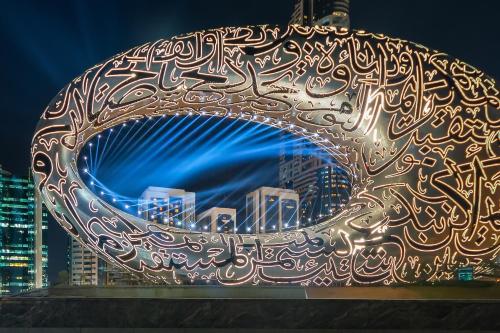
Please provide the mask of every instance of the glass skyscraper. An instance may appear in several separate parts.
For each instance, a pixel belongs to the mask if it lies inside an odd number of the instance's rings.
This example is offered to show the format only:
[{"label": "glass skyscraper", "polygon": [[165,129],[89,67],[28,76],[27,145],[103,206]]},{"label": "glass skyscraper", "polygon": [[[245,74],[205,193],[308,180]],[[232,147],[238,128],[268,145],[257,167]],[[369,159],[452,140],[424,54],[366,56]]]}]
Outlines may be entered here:
[{"label": "glass skyscraper", "polygon": [[333,25],[348,28],[350,24],[349,19],[349,0],[295,0],[293,11],[289,24],[296,24],[309,26],[316,25]]},{"label": "glass skyscraper", "polygon": [[314,148],[313,143],[303,143],[295,144],[291,152],[282,151],[279,164],[279,186],[283,188],[292,189],[296,191],[300,198],[299,216],[300,220],[300,226],[305,227],[320,223],[323,219],[336,213],[349,201],[352,186],[347,172],[334,160],[323,152],[317,156],[310,152],[316,152],[318,148]]},{"label": "glass skyscraper", "polygon": [[[37,265],[41,265],[41,286],[47,286],[48,248],[45,235],[41,235],[42,243],[38,250],[36,244],[37,229],[36,218],[41,218],[41,231],[46,234],[48,226],[48,219],[46,210],[42,209],[39,217],[36,212],[37,204],[41,205],[41,201],[36,200],[34,185],[31,178],[19,178],[6,171],[0,165],[0,295],[16,293],[31,289],[36,286]],[[36,255],[41,256],[37,262]]]}]

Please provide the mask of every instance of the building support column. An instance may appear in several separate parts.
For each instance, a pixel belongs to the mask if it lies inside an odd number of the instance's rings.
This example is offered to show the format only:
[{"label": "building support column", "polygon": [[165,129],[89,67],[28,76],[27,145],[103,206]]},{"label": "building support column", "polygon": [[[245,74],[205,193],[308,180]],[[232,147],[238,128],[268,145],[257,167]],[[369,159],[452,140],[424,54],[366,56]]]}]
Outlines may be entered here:
[{"label": "building support column", "polygon": [[43,272],[42,253],[43,251],[42,246],[43,242],[42,235],[43,230],[42,227],[42,213],[43,215],[42,206],[42,200],[39,191],[36,187],[34,191],[35,201],[35,246],[34,250],[35,258],[35,288],[42,288],[43,284]]}]

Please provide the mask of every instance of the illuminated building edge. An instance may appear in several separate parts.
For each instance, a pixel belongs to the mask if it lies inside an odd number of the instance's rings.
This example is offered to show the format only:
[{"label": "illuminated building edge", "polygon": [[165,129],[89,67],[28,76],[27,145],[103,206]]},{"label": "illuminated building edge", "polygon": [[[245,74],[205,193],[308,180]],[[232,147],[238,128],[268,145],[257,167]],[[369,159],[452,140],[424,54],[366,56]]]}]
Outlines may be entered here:
[{"label": "illuminated building edge", "polygon": [[[361,31],[336,30],[331,27],[259,27],[224,28],[193,33],[141,45],[94,66],[61,90],[44,112],[33,139],[32,164],[36,182],[50,211],[65,230],[108,261],[158,283],[180,283],[179,275],[194,280],[211,280],[225,285],[290,283],[319,286],[346,284],[387,284],[452,279],[458,266],[476,266],[497,256],[500,249],[499,136],[500,120],[498,91],[495,81],[473,67],[439,52],[405,41]],[[89,190],[79,176],[76,161],[82,146],[100,132],[133,119],[177,114],[181,116],[210,115],[252,121],[282,128],[307,137],[330,153],[351,176],[352,198],[342,210],[328,221],[302,230],[262,235],[233,235],[192,232],[147,222],[109,205]]]}]

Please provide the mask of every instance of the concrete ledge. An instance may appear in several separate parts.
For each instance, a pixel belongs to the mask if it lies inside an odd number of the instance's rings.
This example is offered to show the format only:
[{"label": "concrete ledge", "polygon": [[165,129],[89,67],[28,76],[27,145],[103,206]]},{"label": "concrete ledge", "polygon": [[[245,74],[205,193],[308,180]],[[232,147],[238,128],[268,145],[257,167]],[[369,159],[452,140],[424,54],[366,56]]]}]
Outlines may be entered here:
[{"label": "concrete ledge", "polygon": [[500,331],[500,321],[498,317],[500,310],[500,303],[496,301],[480,300],[385,300],[305,299],[154,299],[120,298],[113,299],[99,298],[5,298],[0,301],[0,327],[52,328],[57,327],[80,329],[105,327],[126,328],[171,328],[194,329],[218,329],[242,329],[259,330],[294,329],[309,330],[313,329],[356,330],[364,331],[377,330],[386,331],[390,329],[409,330],[441,330]]},{"label": "concrete ledge", "polygon": [[[179,328],[0,328],[0,333],[286,333],[290,332],[297,333],[408,333],[406,332],[417,333],[477,333],[477,330],[416,330],[374,330],[368,329],[362,330],[340,329],[341,330],[333,329],[254,329],[201,329]],[[479,331],[482,333],[498,333],[498,331]]]},{"label": "concrete ledge", "polygon": [[[476,330],[457,331],[453,330],[366,330],[353,330],[309,329],[304,330],[300,329],[295,330],[279,329],[207,329],[185,328],[101,328],[60,328],[56,327],[38,328],[0,328],[0,333],[221,333],[286,333],[290,332],[297,333],[380,333],[399,333],[408,332],[417,333],[421,332],[430,333],[477,333]],[[481,331],[485,333],[499,333],[496,331]]]},{"label": "concrete ledge", "polygon": [[0,332],[46,333],[67,332],[103,332],[104,328],[115,328],[117,332],[261,332],[279,332],[283,329],[292,329],[296,332],[402,332],[407,330],[433,332],[447,331],[468,332],[500,332],[500,287],[496,285],[437,287],[428,286],[382,287],[307,288],[284,286],[248,287],[192,286],[152,287],[67,287],[43,289],[0,299]]},{"label": "concrete ledge", "polygon": [[386,300],[470,300],[475,299],[500,301],[500,284],[485,284],[478,286],[416,286],[392,287],[311,287],[289,286],[243,286],[235,287],[213,286],[124,286],[102,287],[89,286],[75,287],[56,287],[36,290],[9,297],[12,298],[43,298],[47,297],[58,298],[104,298],[179,299],[357,299]]}]

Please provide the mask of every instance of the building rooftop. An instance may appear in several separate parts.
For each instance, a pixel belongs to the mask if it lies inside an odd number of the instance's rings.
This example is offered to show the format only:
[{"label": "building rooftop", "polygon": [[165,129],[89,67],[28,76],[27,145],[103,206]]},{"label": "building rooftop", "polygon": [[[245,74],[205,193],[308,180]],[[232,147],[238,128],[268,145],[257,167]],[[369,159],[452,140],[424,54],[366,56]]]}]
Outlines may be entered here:
[{"label": "building rooftop", "polygon": [[193,192],[187,192],[186,190],[182,189],[171,188],[152,186],[148,186],[143,192],[140,196],[140,198],[144,198],[149,197],[153,194],[159,194],[178,195],[190,195],[195,193]]}]

